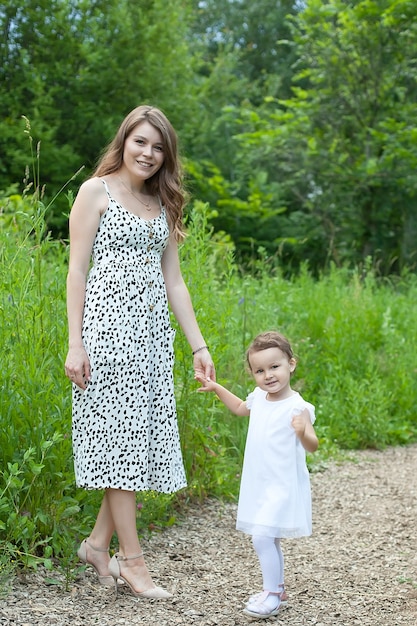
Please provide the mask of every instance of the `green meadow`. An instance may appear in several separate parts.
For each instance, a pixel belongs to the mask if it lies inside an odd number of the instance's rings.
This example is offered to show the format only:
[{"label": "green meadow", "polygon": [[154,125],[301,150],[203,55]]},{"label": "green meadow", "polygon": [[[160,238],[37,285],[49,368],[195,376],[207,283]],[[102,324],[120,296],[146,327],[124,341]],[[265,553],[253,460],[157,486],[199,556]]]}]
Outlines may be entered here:
[{"label": "green meadow", "polygon": [[[307,263],[296,276],[286,278],[264,252],[246,273],[237,266],[229,238],[212,232],[209,207],[195,201],[188,222],[188,236],[181,248],[183,273],[193,300],[197,317],[216,364],[218,380],[243,397],[254,387],[245,366],[245,349],[254,335],[268,329],[278,329],[290,338],[299,361],[292,383],[316,408],[320,450],[307,458],[311,471],[322,471],[329,460],[352,456],[357,449],[404,445],[417,440],[417,277],[412,272],[381,279],[369,258],[358,268],[331,267],[318,278],[311,277]],[[75,546],[89,532],[102,494],[75,488],[71,447],[71,389],[63,371],[67,340],[65,289],[68,242],[51,239],[45,224],[45,206],[36,198],[16,196],[4,198],[0,204],[0,331],[1,335],[0,522],[0,585],[18,567],[36,567],[40,562],[50,569],[63,568],[69,579],[76,570]],[[193,375],[191,351],[181,331],[177,328],[175,376],[179,425],[189,487],[172,497],[138,493],[138,530],[142,536],[176,522],[186,511],[187,501],[209,497],[237,499],[247,422],[230,414],[212,394],[199,394]]]}]

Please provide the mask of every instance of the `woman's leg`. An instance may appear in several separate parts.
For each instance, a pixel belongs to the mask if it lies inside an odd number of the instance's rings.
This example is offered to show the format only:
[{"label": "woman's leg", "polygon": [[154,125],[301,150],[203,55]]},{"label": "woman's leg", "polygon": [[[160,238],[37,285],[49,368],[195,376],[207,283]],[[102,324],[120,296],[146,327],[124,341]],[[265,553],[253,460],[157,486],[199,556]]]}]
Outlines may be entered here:
[{"label": "woman's leg", "polygon": [[102,502],[96,521],[95,525],[90,535],[90,539],[93,544],[99,546],[109,546],[112,537],[115,530],[115,527],[109,504],[108,493],[106,489]]},{"label": "woman's leg", "polygon": [[[108,512],[111,516],[106,517],[107,521],[111,518],[113,525],[118,537],[119,545],[119,553],[123,556],[128,557],[133,557],[142,553],[137,533],[136,520],[136,496],[135,492],[116,489],[108,489],[106,493]],[[121,575],[125,577],[135,591],[140,592],[155,587],[146,565],[143,557],[139,557],[127,560],[119,560],[119,564],[121,571]]]},{"label": "woman's leg", "polygon": [[94,527],[84,545],[85,550],[82,560],[85,558],[87,562],[93,565],[100,576],[109,576],[109,571],[108,567],[110,559],[108,551],[111,539],[115,529],[114,523],[110,509],[108,499],[107,492],[105,492],[99,512]]}]

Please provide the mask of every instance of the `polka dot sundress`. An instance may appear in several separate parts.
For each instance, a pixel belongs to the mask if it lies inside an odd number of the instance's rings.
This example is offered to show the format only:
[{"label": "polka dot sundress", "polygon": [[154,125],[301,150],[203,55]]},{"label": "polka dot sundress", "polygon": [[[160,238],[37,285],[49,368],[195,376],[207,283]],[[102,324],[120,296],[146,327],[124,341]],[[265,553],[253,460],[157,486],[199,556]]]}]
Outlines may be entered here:
[{"label": "polka dot sundress", "polygon": [[83,321],[83,340],[91,365],[91,380],[85,391],[73,384],[73,415],[72,430],[75,473],[77,486],[89,489],[115,488],[135,491],[150,490],[171,493],[187,485],[180,447],[173,385],[174,331],[171,327],[165,286],[161,269],[161,258],[168,241],[169,230],[164,207],[155,219],[145,220],[131,213],[112,198],[107,185],[103,179],[108,197],[108,207],[101,219],[93,247],[93,264],[88,276]]}]

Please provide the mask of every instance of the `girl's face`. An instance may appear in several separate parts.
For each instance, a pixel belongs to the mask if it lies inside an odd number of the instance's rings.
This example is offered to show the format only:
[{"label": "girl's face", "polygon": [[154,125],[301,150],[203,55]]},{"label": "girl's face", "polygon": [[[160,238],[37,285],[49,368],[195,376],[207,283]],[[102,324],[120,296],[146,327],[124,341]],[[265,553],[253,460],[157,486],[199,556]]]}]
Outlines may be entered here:
[{"label": "girl's face", "polygon": [[291,373],[295,370],[296,364],[295,358],[289,359],[287,355],[278,348],[273,347],[250,354],[249,358],[252,374],[258,387],[267,392],[269,400],[281,400],[291,395],[292,391],[290,385],[290,381]]},{"label": "girl's face", "polygon": [[125,141],[123,156],[123,165],[129,172],[132,177],[138,177],[144,180],[148,179],[158,171],[164,162],[164,147],[161,133],[153,126],[149,122],[145,121],[137,125],[127,137]]}]

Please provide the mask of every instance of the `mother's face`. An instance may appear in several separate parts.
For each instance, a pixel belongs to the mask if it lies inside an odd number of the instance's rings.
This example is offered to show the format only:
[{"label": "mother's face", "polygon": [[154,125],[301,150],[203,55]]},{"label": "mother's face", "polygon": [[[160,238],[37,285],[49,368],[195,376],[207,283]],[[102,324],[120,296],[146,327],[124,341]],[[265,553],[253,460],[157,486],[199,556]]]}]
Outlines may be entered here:
[{"label": "mother's face", "polygon": [[126,138],[123,153],[123,163],[131,175],[139,177],[144,180],[148,179],[156,173],[161,167],[164,162],[165,156],[163,139],[160,131],[147,121],[143,121],[136,126]]}]

